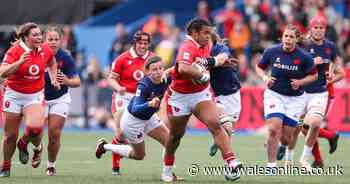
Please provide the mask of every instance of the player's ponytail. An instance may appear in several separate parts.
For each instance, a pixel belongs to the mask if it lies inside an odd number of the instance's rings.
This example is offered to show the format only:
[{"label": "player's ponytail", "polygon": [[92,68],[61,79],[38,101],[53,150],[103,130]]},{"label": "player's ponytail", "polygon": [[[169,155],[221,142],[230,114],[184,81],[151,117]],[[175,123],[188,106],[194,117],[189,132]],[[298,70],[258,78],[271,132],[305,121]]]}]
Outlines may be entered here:
[{"label": "player's ponytail", "polygon": [[199,32],[204,26],[208,26],[210,27],[213,25],[210,22],[204,19],[200,18],[195,18],[191,20],[188,24],[186,28],[186,30],[189,35],[195,32]]},{"label": "player's ponytail", "polygon": [[39,26],[35,23],[31,22],[27,22],[29,23],[22,24],[19,28],[17,32],[17,39],[24,41],[25,41],[25,37],[28,37],[30,33],[31,30],[35,28],[39,28]]}]

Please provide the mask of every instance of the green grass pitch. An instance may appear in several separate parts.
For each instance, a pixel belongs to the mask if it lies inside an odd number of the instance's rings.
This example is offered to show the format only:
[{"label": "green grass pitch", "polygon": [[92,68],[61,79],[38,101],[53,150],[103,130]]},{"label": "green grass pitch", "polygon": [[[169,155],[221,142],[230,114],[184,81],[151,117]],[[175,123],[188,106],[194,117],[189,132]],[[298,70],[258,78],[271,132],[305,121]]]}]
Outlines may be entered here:
[{"label": "green grass pitch", "polygon": [[[10,178],[0,178],[0,183],[9,184],[96,184],[137,183],[147,184],[156,183],[162,183],[160,180],[162,150],[160,145],[156,142],[150,139],[146,139],[146,158],[142,161],[137,161],[122,159],[122,176],[111,176],[111,153],[106,154],[99,160],[95,158],[94,154],[97,137],[111,138],[112,134],[104,132],[95,133],[81,132],[64,133],[61,150],[56,166],[57,170],[57,176],[48,177],[45,173],[47,153],[45,149],[42,163],[38,169],[32,169],[30,163],[27,165],[21,165],[18,160],[18,153],[17,150],[13,158],[13,166]],[[230,183],[225,181],[223,176],[207,176],[202,173],[196,176],[189,176],[188,171],[192,164],[199,164],[201,167],[206,166],[221,166],[223,162],[219,153],[214,157],[208,157],[208,146],[212,141],[210,135],[186,135],[183,139],[176,155],[176,173],[186,179],[183,183],[189,184],[194,183]],[[350,139],[341,137],[339,146],[337,152],[332,155],[328,155],[328,144],[325,140],[321,140],[321,147],[325,162],[326,167],[330,166],[334,166],[338,164],[343,167],[343,176],[244,176],[234,183],[269,184],[291,183],[295,184],[312,183],[316,184],[321,183],[349,183],[350,179],[350,160],[348,155],[350,152]],[[264,146],[265,136],[242,136],[236,135],[233,139],[233,146],[238,156],[244,165],[251,166],[257,165],[266,166],[266,154]],[[300,155],[304,138],[300,137],[298,146],[295,155],[295,161]],[[47,137],[44,137],[44,143],[47,144]],[[283,162],[278,162],[281,167]]]}]

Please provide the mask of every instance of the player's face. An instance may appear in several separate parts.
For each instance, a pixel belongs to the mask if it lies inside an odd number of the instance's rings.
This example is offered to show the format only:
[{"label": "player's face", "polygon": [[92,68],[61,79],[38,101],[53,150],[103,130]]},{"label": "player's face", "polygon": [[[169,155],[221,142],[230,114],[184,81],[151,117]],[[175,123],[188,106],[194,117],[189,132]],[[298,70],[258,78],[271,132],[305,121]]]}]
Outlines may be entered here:
[{"label": "player's face", "polygon": [[34,28],[30,30],[29,34],[25,39],[26,44],[33,49],[38,48],[42,43],[43,39],[41,30],[38,28]]},{"label": "player's face", "polygon": [[295,48],[297,40],[295,31],[288,29],[287,29],[283,32],[282,39],[283,49],[287,51],[293,50]]},{"label": "player's face", "polygon": [[148,71],[146,71],[148,76],[150,77],[152,81],[156,83],[160,83],[161,82],[161,78],[164,71],[164,69],[163,62],[161,61],[159,62],[157,62],[149,65],[149,67]]},{"label": "player's face", "polygon": [[317,41],[320,40],[324,39],[326,31],[326,30],[325,26],[321,25],[316,25],[312,27],[311,30],[311,35],[313,39]]},{"label": "player's face", "polygon": [[60,47],[61,41],[59,33],[58,33],[55,31],[49,31],[51,32],[47,32],[45,36],[45,41],[54,52],[56,53],[57,51]]},{"label": "player's face", "polygon": [[140,40],[136,42],[135,47],[135,48],[137,55],[142,56],[148,51],[150,44],[148,40],[147,36],[142,36]]},{"label": "player's face", "polygon": [[211,35],[212,31],[212,27],[208,26],[204,26],[200,31],[195,33],[194,39],[200,44],[198,45],[205,46],[209,43],[209,42]]}]

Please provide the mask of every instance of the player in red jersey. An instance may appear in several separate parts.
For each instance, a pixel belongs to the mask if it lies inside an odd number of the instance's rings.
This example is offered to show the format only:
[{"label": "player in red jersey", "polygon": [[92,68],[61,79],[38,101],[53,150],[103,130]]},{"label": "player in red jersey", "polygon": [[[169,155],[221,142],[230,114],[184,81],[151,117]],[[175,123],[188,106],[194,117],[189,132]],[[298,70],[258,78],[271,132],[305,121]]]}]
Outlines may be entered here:
[{"label": "player in red jersey", "polygon": [[0,68],[0,77],[5,79],[6,86],[3,105],[4,117],[3,155],[3,161],[0,173],[0,177],[10,177],[11,159],[14,153],[18,136],[18,130],[23,117],[26,124],[25,133],[23,137],[18,141],[17,146],[19,150],[19,159],[22,164],[26,164],[29,159],[29,154],[27,148],[29,141],[34,145],[32,161],[32,167],[37,168],[40,163],[40,158],[43,147],[41,142],[44,123],[44,96],[43,91],[45,83],[44,76],[45,70],[48,66],[52,83],[57,88],[61,88],[56,79],[57,71],[57,67],[53,52],[48,45],[42,43],[42,32],[36,23],[25,23],[19,28],[18,35],[19,41],[14,44],[6,53]]},{"label": "player in red jersey", "polygon": [[[112,141],[112,144],[124,143],[126,141],[122,135],[120,127],[120,121],[123,113],[125,109],[128,105],[131,99],[135,94],[138,81],[144,77],[143,68],[145,61],[150,57],[154,56],[155,54],[149,51],[151,40],[151,36],[145,32],[139,31],[134,34],[133,40],[133,46],[129,50],[124,52],[113,61],[110,73],[107,80],[109,84],[114,91],[112,98],[112,110],[113,116],[116,122],[116,126],[115,135]],[[120,156],[113,153],[112,156],[112,175],[119,175],[120,171]]]},{"label": "player in red jersey", "polygon": [[[167,103],[167,110],[170,122],[170,138],[166,146],[164,158],[164,168],[161,177],[162,180],[166,182],[176,181],[176,177],[173,173],[173,167],[175,159],[175,152],[185,132],[188,120],[192,114],[194,115],[206,125],[213,136],[215,143],[219,148],[225,161],[225,166],[236,168],[242,165],[232,152],[229,137],[219,123],[219,113],[216,104],[212,99],[211,93],[209,89],[209,84],[210,76],[206,69],[197,69],[203,67],[195,63],[197,59],[205,59],[210,66],[217,66],[224,63],[227,58],[216,58],[210,57],[210,50],[209,41],[212,31],[212,27],[210,23],[203,19],[196,18],[190,21],[187,28],[188,35],[180,47],[176,60],[175,70],[173,73],[171,86],[166,97]],[[235,172],[227,174],[226,179],[235,180],[240,176]]]}]

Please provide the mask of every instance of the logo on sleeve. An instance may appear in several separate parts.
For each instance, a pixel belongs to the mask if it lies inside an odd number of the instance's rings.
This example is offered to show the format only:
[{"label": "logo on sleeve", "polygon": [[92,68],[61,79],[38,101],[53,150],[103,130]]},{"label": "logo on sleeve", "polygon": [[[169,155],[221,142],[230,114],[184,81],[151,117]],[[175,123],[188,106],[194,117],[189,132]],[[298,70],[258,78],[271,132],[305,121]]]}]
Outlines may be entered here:
[{"label": "logo on sleeve", "polygon": [[183,59],[189,60],[190,58],[190,53],[188,52],[184,52],[183,55]]},{"label": "logo on sleeve", "polygon": [[296,65],[299,65],[301,63],[300,59],[296,59],[292,62]]}]

